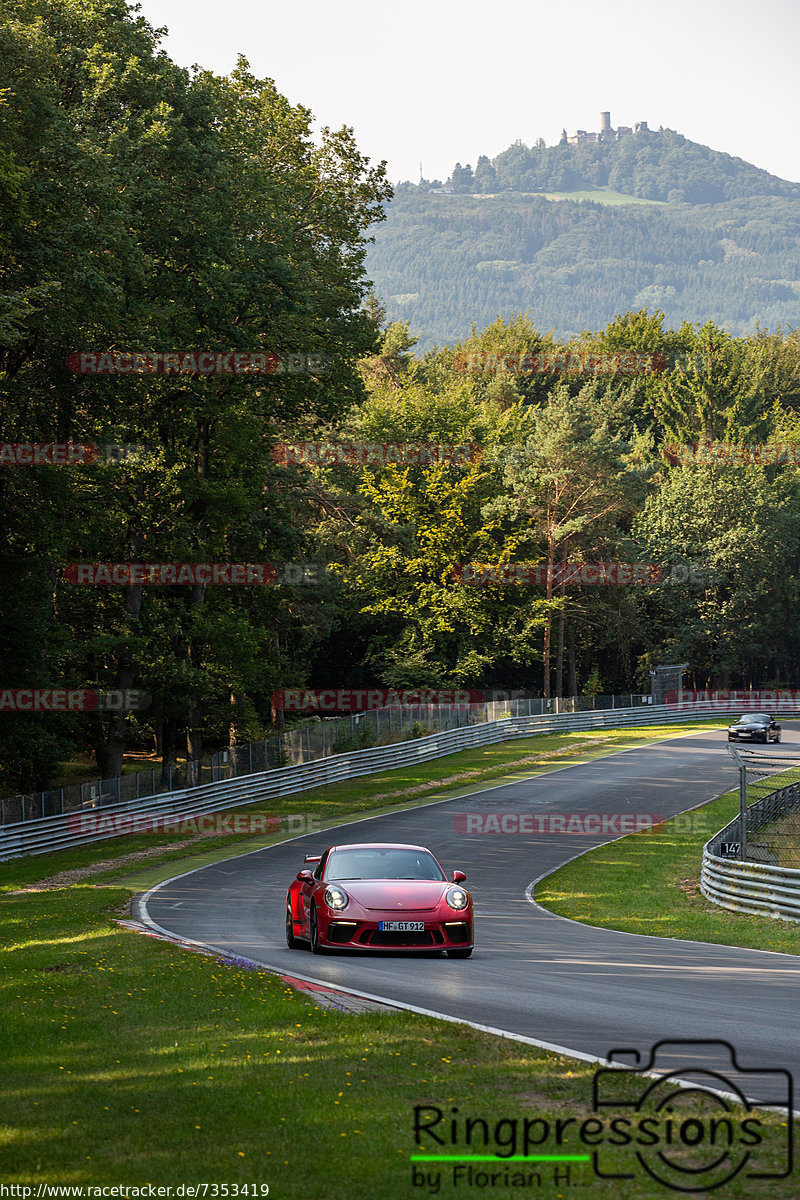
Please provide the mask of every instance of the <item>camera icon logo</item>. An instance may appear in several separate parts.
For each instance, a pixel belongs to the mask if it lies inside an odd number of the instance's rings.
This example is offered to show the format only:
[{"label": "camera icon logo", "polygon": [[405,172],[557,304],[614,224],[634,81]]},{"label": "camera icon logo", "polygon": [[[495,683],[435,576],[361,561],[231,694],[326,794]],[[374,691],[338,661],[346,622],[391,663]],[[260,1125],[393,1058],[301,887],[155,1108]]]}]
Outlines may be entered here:
[{"label": "camera icon logo", "polygon": [[[792,1172],[793,1079],[788,1070],[777,1068],[753,1069],[740,1066],[733,1046],[724,1040],[663,1040],[653,1046],[644,1062],[637,1050],[612,1050],[607,1061],[613,1065],[597,1070],[593,1086],[593,1111],[610,1119],[606,1139],[593,1153],[593,1167],[598,1178],[619,1179],[646,1177],[678,1193],[705,1193],[729,1183],[733,1178],[760,1180],[784,1178]],[[781,1124],[765,1120],[765,1109],[778,1114]],[[624,1162],[620,1168],[620,1147]]]}]

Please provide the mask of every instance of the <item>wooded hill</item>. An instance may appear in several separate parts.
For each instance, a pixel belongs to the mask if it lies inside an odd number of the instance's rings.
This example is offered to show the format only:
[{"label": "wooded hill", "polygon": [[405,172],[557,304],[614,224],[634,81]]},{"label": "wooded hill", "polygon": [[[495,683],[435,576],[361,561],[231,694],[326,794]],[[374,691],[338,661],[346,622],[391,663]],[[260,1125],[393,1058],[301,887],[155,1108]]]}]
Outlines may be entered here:
[{"label": "wooded hill", "polygon": [[[466,167],[453,171],[453,194],[432,193],[430,184],[401,184],[386,208],[386,223],[374,229],[375,241],[367,256],[367,269],[391,320],[409,320],[423,350],[453,342],[500,316],[529,310],[533,324],[564,338],[604,326],[620,311],[656,305],[673,328],[701,313],[735,333],[800,324],[800,187],[668,131],[626,136],[620,142],[530,149],[519,143],[475,168],[471,182],[463,178]],[[530,192],[562,194],[559,200]]]},{"label": "wooded hill", "polygon": [[577,145],[538,146],[528,147],[519,140],[490,161],[486,156],[480,156],[475,170],[457,163],[448,182],[456,192],[551,192],[572,191],[596,187],[609,187],[614,191],[653,201],[710,204],[756,196],[770,196],[800,199],[800,184],[788,182],[741,159],[694,142],[673,130],[644,130],[607,142],[580,141]]}]

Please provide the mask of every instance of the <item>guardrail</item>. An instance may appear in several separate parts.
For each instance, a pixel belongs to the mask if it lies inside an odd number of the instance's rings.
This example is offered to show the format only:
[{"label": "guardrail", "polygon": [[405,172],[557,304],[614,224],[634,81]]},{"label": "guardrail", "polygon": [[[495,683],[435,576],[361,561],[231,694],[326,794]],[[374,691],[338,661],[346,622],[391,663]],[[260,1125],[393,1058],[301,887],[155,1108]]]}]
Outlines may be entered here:
[{"label": "guardrail", "polygon": [[701,878],[701,890],[706,897],[716,904],[735,911],[789,920],[800,921],[800,869],[784,868],[751,862],[743,862],[717,857],[704,848]]},{"label": "guardrail", "polygon": [[[800,807],[800,783],[795,783],[772,791],[742,811],[707,842],[703,850],[700,888],[704,895],[713,902],[730,910],[788,920],[800,921],[800,868],[780,867],[777,862],[757,860],[770,857],[765,848],[752,840],[750,835],[761,827]],[[744,861],[721,855],[723,843],[739,845],[746,856]],[[777,755],[768,755],[766,761],[772,764],[780,761]],[[797,754],[786,758],[788,764],[797,765]],[[740,771],[746,772],[747,764],[740,761]],[[746,825],[742,829],[742,816]]]},{"label": "guardrail", "polygon": [[136,803],[186,789],[281,767],[304,764],[329,756],[401,740],[419,724],[429,733],[474,724],[481,724],[511,716],[528,716],[634,707],[639,703],[651,704],[651,696],[629,694],[615,696],[495,699],[466,704],[420,703],[369,709],[341,717],[323,717],[317,712],[308,713],[299,725],[256,742],[239,743],[179,766],[170,762],[164,768],[136,771],[121,776],[87,781],[34,793],[0,796],[0,825],[13,824],[115,803]]},{"label": "guardrail", "polygon": [[40,854],[119,836],[121,832],[111,818],[123,812],[149,819],[196,816],[294,794],[323,785],[447,755],[463,750],[514,738],[554,732],[585,731],[631,727],[682,721],[688,716],[721,715],[718,703],[706,701],[537,716],[513,717],[441,732],[411,741],[335,755],[309,763],[274,769],[158,796],[149,801],[127,801],[91,810],[107,820],[110,831],[99,828],[87,835],[83,812],[62,814],[5,825],[0,830],[0,861],[28,855]]}]

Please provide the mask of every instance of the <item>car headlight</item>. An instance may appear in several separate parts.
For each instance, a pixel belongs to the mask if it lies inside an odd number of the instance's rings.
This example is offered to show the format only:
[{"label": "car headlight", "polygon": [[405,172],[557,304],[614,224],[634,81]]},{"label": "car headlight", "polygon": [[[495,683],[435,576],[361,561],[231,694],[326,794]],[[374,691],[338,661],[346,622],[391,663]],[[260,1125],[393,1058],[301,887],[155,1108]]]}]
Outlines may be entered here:
[{"label": "car headlight", "polygon": [[469,900],[468,894],[461,887],[454,887],[448,890],[446,899],[449,906],[456,910],[461,910],[467,907]]},{"label": "car headlight", "polygon": [[349,902],[349,898],[343,890],[336,886],[329,886],[324,893],[324,900],[327,906],[335,911],[339,911],[345,908]]}]

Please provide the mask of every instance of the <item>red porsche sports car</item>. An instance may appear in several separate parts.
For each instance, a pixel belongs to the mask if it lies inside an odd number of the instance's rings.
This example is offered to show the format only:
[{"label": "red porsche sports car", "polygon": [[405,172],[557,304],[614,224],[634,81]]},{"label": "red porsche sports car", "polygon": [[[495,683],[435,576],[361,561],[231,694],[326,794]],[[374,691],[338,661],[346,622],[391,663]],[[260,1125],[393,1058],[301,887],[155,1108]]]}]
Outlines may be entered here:
[{"label": "red porsche sports car", "polygon": [[422,846],[384,843],[368,843],[331,846],[320,856],[307,855],[304,862],[315,865],[300,871],[286,893],[286,941],[290,949],[308,941],[313,954],[336,948],[384,950],[444,950],[450,957],[469,958],[473,948],[473,909],[471,896],[461,885],[467,876],[461,871],[454,871],[450,882],[432,853]]}]

